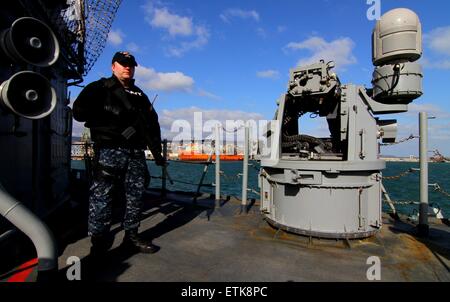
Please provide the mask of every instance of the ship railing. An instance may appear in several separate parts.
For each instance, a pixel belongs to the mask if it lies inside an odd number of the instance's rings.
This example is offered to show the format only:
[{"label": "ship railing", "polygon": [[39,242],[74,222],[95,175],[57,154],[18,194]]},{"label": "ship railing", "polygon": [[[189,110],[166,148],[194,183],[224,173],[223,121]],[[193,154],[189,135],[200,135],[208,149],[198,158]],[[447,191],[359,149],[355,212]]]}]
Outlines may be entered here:
[{"label": "ship railing", "polygon": [[[249,150],[250,142],[249,137],[250,129],[247,125],[243,126],[245,132],[244,149],[242,172],[235,175],[227,175],[221,168],[221,162],[220,158],[222,147],[220,143],[221,131],[230,132],[218,124],[215,129],[215,138],[210,142],[214,145],[214,149],[209,153],[206,161],[198,162],[178,160],[176,162],[178,163],[192,165],[204,165],[203,170],[198,182],[175,179],[171,178],[167,165],[161,167],[161,176],[149,176],[153,179],[157,179],[161,180],[161,194],[166,196],[167,188],[167,180],[171,184],[177,183],[196,187],[193,201],[197,203],[197,199],[201,194],[201,189],[206,187],[215,188],[215,200],[220,205],[223,199],[221,192],[222,177],[227,182],[242,182],[241,194],[241,210],[247,212],[249,207],[248,198],[248,191],[256,195],[260,195],[257,189],[248,186],[249,166],[259,172],[257,161],[250,162]],[[87,142],[74,142],[72,145],[72,159],[79,160],[84,160],[88,184],[92,184],[93,173],[92,168],[94,153],[94,148],[93,143]],[[205,183],[207,173],[211,165],[215,165],[215,175],[213,183]],[[167,161],[168,157],[168,142],[165,138],[162,143],[163,156]],[[238,128],[233,131],[235,132],[241,128]],[[213,154],[215,154],[215,161],[214,159]]]},{"label": "ship railing", "polygon": [[435,117],[430,116],[429,118],[427,112],[419,112],[419,135],[414,135],[412,134],[408,137],[393,143],[385,144],[380,144],[380,146],[387,146],[400,144],[419,137],[419,143],[420,169],[411,168],[408,170],[395,176],[384,176],[383,179],[390,180],[397,180],[416,171],[420,171],[420,202],[411,201],[403,202],[391,200],[384,186],[382,184],[382,192],[387,202],[393,211],[394,217],[398,217],[398,215],[394,204],[417,204],[420,208],[414,212],[416,212],[419,220],[418,227],[418,234],[424,236],[428,236],[429,232],[428,216],[430,208],[433,210],[437,207],[440,212],[440,206],[436,203],[429,204],[429,187],[433,187],[435,192],[438,192],[450,199],[450,193],[446,192],[439,184],[429,184],[428,163],[428,142],[428,119],[434,119]]},{"label": "ship railing", "polygon": [[71,156],[72,160],[83,160],[84,162],[87,181],[89,186],[93,183],[93,158],[95,154],[94,149],[94,144],[91,142],[85,141],[87,142],[72,142],[71,151]]},{"label": "ship railing", "polygon": [[[92,162],[95,154],[94,149],[94,144],[90,142],[73,142],[71,150],[71,158],[74,160],[82,160],[84,161],[88,183],[92,183]],[[170,183],[177,183],[188,184],[193,185],[198,187],[197,192],[198,194],[201,187],[213,187],[213,184],[202,183],[207,170],[206,167],[199,183],[183,181],[181,180],[173,180],[170,176],[165,165],[162,169],[162,176],[151,176],[151,178],[156,179],[162,179],[161,190],[165,195],[166,189],[166,184],[168,179]],[[212,164],[215,164],[209,159],[205,162],[199,162],[177,161],[177,162],[186,164],[197,165],[203,165],[207,167]],[[163,145],[164,157],[167,158],[167,140],[163,140]]]},{"label": "ship railing", "polygon": [[[208,158],[206,162],[199,162],[199,163],[188,161],[177,160],[177,163],[194,164],[204,165],[203,171],[197,184],[189,181],[175,180],[171,179],[167,169],[167,167],[163,167],[162,176],[152,178],[160,178],[162,181],[162,192],[166,192],[167,179],[172,183],[176,183],[175,182],[197,186],[194,202],[196,201],[202,187],[215,187],[215,199],[217,204],[221,205],[223,198],[221,191],[222,176],[227,182],[235,182],[242,181],[242,185],[241,190],[242,194],[241,201],[241,212],[248,212],[249,207],[250,205],[248,201],[248,192],[258,195],[261,195],[257,190],[248,186],[248,179],[249,175],[248,168],[251,167],[259,172],[256,161],[249,163],[250,158],[249,154],[250,144],[250,128],[248,125],[244,125],[231,131],[217,124],[214,129],[214,137],[211,143],[214,147],[208,155]],[[244,145],[244,150],[242,172],[235,175],[227,175],[221,168],[221,161],[220,157],[222,153],[221,139],[223,132],[236,132],[243,128],[245,134]],[[204,184],[204,180],[210,165],[215,165],[215,172],[214,183],[210,184]],[[163,155],[167,160],[167,140],[163,140]],[[213,162],[213,153],[215,157]]]},{"label": "ship railing", "polygon": [[[203,169],[199,182],[194,182],[176,179],[171,178],[168,172],[167,167],[163,167],[162,176],[151,176],[151,178],[161,180],[162,184],[162,192],[166,192],[167,180],[172,184],[176,183],[195,186],[196,190],[193,200],[195,204],[198,198],[201,194],[201,188],[207,187],[211,188],[215,188],[215,199],[218,205],[220,206],[222,202],[226,197],[221,194],[221,184],[224,180],[229,183],[237,183],[242,181],[242,192],[249,192],[259,196],[261,194],[253,188],[249,188],[246,181],[244,179],[248,178],[248,167],[246,172],[245,170],[245,166],[254,168],[254,169],[259,171],[256,161],[251,163],[248,162],[248,151],[244,152],[243,163],[243,171],[234,175],[230,175],[224,172],[221,168],[221,163],[220,156],[222,147],[215,141],[220,141],[215,138],[211,142],[215,147],[208,155],[207,160],[199,162],[190,161],[176,160],[176,163],[194,165],[204,165]],[[211,165],[215,165],[215,175],[213,183],[204,183],[205,178]],[[243,193],[241,201],[241,209],[247,211],[248,209],[248,197]],[[167,140],[163,140],[163,155],[167,159],[167,152],[165,151],[167,148]],[[249,141],[247,138],[247,151],[248,149]],[[245,159],[247,155],[247,162]]]}]

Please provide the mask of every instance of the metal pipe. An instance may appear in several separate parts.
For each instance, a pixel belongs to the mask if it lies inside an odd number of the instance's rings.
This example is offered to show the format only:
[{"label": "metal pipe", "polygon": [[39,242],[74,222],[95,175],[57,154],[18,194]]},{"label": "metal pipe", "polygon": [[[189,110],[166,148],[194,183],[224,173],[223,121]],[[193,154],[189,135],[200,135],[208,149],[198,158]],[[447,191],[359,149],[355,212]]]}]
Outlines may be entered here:
[{"label": "metal pipe", "polygon": [[244,128],[245,132],[244,141],[244,152],[243,161],[242,190],[242,194],[241,211],[245,210],[247,213],[247,198],[248,176],[248,169],[249,147],[249,128],[250,127],[246,126]]},{"label": "metal pipe", "polygon": [[16,230],[14,229],[10,230],[9,230],[5,232],[0,235],[0,244],[4,241],[8,240],[10,237],[16,233]]},{"label": "metal pipe", "polygon": [[384,196],[385,197],[388,204],[393,212],[393,215],[396,217],[398,217],[398,214],[392,200],[391,200],[389,195],[386,190],[382,182],[381,184],[381,189]]},{"label": "metal pipe", "polygon": [[428,118],[426,112],[420,112],[419,115],[420,146],[419,148],[420,160],[420,195],[419,216],[419,220],[418,231],[419,235],[424,236],[428,236],[429,231],[428,218],[428,157]]},{"label": "metal pipe", "polygon": [[206,175],[210,164],[212,160],[212,156],[213,154],[212,150],[211,150],[208,156],[207,162],[205,163],[202,175],[201,176],[200,180],[197,187],[196,193],[194,197],[193,202],[196,203],[198,198],[200,194],[200,190],[203,184],[204,179]]},{"label": "metal pipe", "polygon": [[215,128],[215,198],[216,202],[221,200],[220,195],[221,188],[220,187],[220,136],[220,126],[218,123]]},{"label": "metal pipe", "polygon": [[21,231],[30,238],[36,248],[38,259],[38,276],[43,275],[49,276],[57,272],[58,266],[58,255],[55,241],[51,232],[49,229],[38,217],[22,204],[9,195],[0,183],[0,214],[8,220]]}]

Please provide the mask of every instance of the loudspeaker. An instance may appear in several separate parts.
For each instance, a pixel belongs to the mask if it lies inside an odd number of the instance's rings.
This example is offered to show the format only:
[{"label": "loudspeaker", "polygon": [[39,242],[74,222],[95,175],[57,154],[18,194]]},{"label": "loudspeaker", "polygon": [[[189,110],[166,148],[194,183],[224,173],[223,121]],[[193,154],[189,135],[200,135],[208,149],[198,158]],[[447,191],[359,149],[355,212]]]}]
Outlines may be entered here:
[{"label": "loudspeaker", "polygon": [[59,56],[60,50],[58,41],[52,30],[44,23],[37,19],[29,17],[23,17],[16,20],[12,23],[11,27],[3,31],[0,35],[0,45],[4,53],[11,59],[16,62],[20,62],[34,65],[40,67],[47,67],[55,63]]},{"label": "loudspeaker", "polygon": [[8,80],[4,82],[0,85],[0,104],[18,115],[30,119],[40,119],[50,114],[54,109],[56,105],[57,99],[55,90],[47,79],[38,73],[30,71],[22,71],[15,74]]}]

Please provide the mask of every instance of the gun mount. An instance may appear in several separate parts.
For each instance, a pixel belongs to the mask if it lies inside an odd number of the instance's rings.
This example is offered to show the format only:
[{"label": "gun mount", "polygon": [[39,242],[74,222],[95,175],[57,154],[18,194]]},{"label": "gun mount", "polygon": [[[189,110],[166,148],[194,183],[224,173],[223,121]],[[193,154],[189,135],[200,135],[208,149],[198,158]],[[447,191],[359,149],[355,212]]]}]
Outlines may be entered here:
[{"label": "gun mount", "polygon": [[[422,67],[415,61],[421,57],[421,24],[416,14],[409,9],[395,9],[385,14],[377,23],[373,33],[373,50],[372,59],[375,66],[371,89],[351,84],[341,84],[337,75],[333,73],[334,63],[321,61],[315,64],[291,69],[287,92],[279,98],[276,117],[267,136],[271,152],[261,160],[262,171],[260,175],[261,195],[261,208],[270,224],[303,235],[331,238],[364,238],[374,234],[382,227],[381,172],[385,167],[385,162],[379,158],[379,138],[384,142],[395,142],[397,127],[396,120],[382,120],[374,115],[404,112],[408,110],[408,104],[422,94]],[[326,118],[330,134],[329,138],[318,138],[301,132],[302,128],[299,118],[307,113]]]}]

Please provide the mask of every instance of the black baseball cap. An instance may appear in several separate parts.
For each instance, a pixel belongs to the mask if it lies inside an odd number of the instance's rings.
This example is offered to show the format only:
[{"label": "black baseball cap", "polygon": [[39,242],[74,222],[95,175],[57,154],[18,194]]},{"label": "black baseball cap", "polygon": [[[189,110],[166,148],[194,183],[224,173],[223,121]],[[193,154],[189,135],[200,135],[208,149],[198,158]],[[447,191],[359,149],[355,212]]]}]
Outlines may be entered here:
[{"label": "black baseball cap", "polygon": [[121,64],[122,65],[136,66],[138,65],[135,59],[135,57],[128,52],[126,51],[118,51],[120,52],[116,52],[112,59],[112,63],[117,62]]}]

